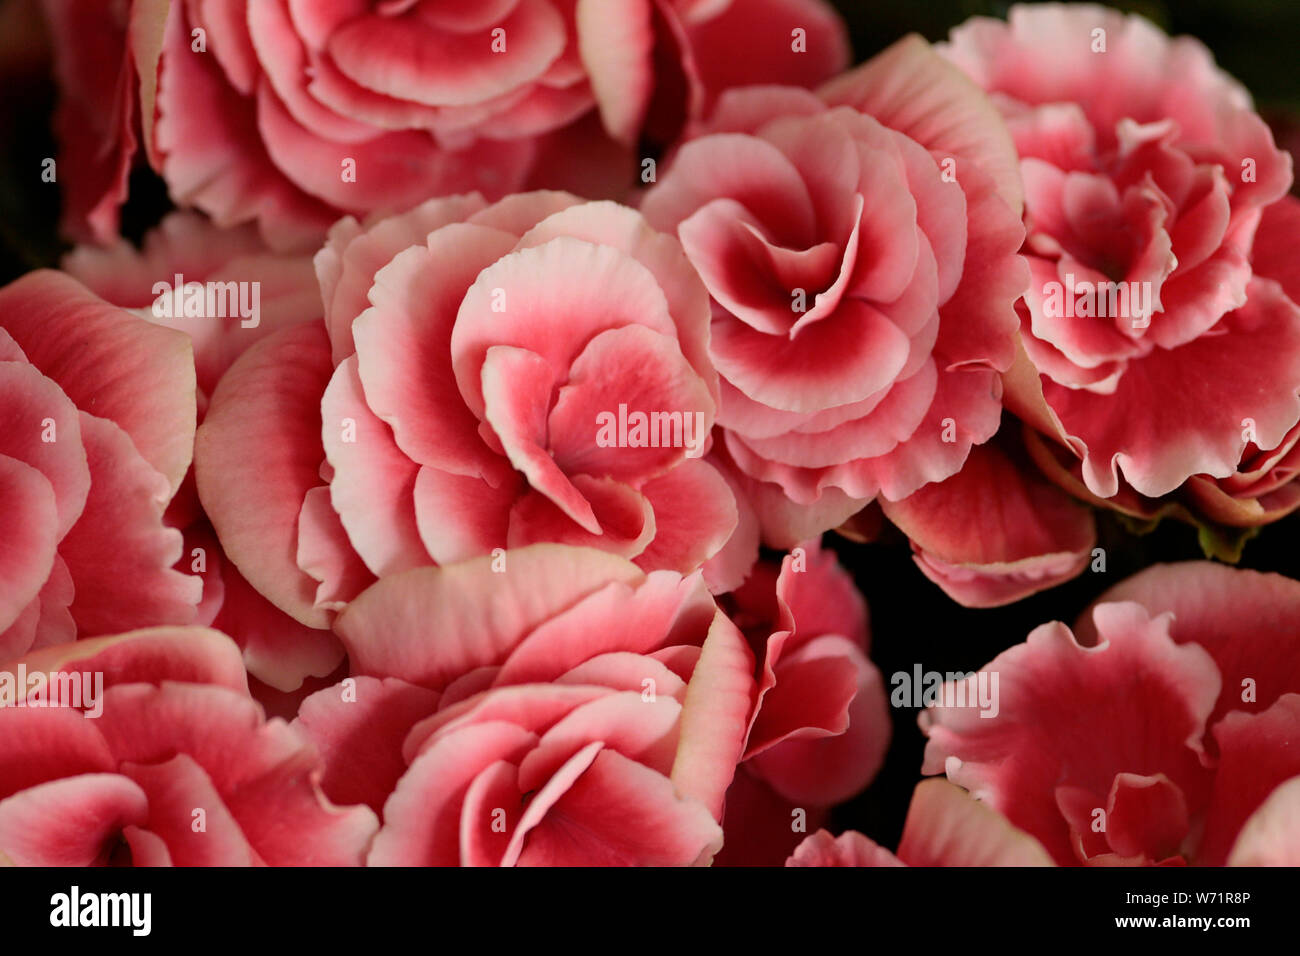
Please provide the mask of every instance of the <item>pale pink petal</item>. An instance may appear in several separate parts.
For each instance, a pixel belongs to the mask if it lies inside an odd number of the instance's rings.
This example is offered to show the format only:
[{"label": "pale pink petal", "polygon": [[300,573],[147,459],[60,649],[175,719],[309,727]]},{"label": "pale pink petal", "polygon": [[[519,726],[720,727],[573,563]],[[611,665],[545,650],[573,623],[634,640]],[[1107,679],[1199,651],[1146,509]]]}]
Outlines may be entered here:
[{"label": "pale pink petal", "polygon": [[[753,770],[783,796],[799,804],[828,805],[843,802],[863,790],[882,767],[892,731],[883,678],[857,647],[841,636],[822,636],[783,656],[777,670],[777,684],[765,698],[753,731],[756,737],[773,736],[772,726],[792,728],[779,743],[752,759]],[[842,707],[847,724],[842,732],[828,736],[815,736],[820,727],[810,719],[806,701],[801,708],[791,708],[783,701],[794,695],[834,697],[836,689],[834,679],[847,663],[852,680],[852,697],[837,706]],[[834,726],[828,720],[821,727]],[[823,683],[821,676],[833,677]]]},{"label": "pale pink petal", "polygon": [[355,673],[383,677],[392,676],[436,690],[475,667],[500,662],[531,630],[580,599],[612,581],[638,582],[644,575],[631,563],[604,552],[551,545],[538,545],[505,554],[500,573],[493,570],[495,559],[487,556],[444,568],[420,568],[383,579],[354,600],[336,622],[336,630],[351,656]]},{"label": "pale pink petal", "polygon": [[676,335],[683,355],[709,387],[710,396],[717,400],[716,374],[708,354],[710,313],[707,291],[675,238],[652,228],[638,211],[610,202],[584,203],[551,213],[522,235],[518,248],[529,248],[565,236],[616,248],[626,253],[650,271],[663,293],[676,327]]},{"label": "pale pink petal", "polygon": [[[719,452],[706,459],[730,490],[737,515],[735,529],[722,547],[714,552],[702,565],[702,571],[711,591],[716,594],[734,591],[746,580],[758,559],[761,530],[758,515],[745,482]],[[782,500],[787,500],[781,493]]]},{"label": "pale pink petal", "polygon": [[17,657],[31,650],[68,643],[76,640],[77,630],[68,608],[75,595],[75,586],[64,562],[56,553],[49,576],[45,578],[37,597],[29,602],[6,631],[0,633],[0,659]]},{"label": "pale pink petal", "polygon": [[[431,195],[460,193],[481,190],[494,196],[508,191],[525,176],[532,145],[526,140],[507,142],[482,139],[459,150],[443,149],[425,132],[412,130],[385,133],[361,143],[338,142],[320,137],[296,122],[263,78],[256,98],[258,147],[265,150],[278,175],[288,177],[274,187],[279,190],[296,188],[312,200],[343,210],[354,211],[410,207]],[[220,222],[227,218],[213,213]],[[311,222],[305,216],[299,222]]]},{"label": "pale pink petal", "polygon": [[28,471],[43,479],[55,512],[51,530],[57,541],[73,525],[83,509],[90,486],[90,476],[80,434],[80,421],[77,409],[57,385],[32,366],[20,361],[0,361],[0,392],[4,397],[0,412],[0,453],[9,458],[11,474]]},{"label": "pale pink petal", "polygon": [[423,544],[435,563],[448,564],[489,553],[508,544],[511,513],[523,483],[517,475],[510,475],[496,489],[480,478],[463,476],[422,465],[417,476],[414,494],[417,527]]},{"label": "pale pink petal", "polygon": [[577,707],[554,724],[544,733],[536,747],[519,764],[518,784],[523,793],[541,789],[577,754],[581,752],[597,738],[599,746],[634,760],[664,775],[669,772],[677,742],[677,730],[681,706],[674,697],[656,694],[652,699],[635,690],[609,694]]},{"label": "pale pink petal", "polygon": [[917,785],[909,810],[898,852],[900,858],[910,866],[1052,866],[1052,861],[1037,840],[1014,827],[1004,818],[960,789],[943,780],[927,780]]},{"label": "pale pink petal", "polygon": [[601,534],[601,528],[590,503],[550,453],[547,414],[563,372],[544,356],[527,349],[501,345],[488,347],[482,366],[481,381],[485,419],[514,467],[523,474],[531,487],[542,494],[575,523],[591,534]]},{"label": "pale pink petal", "polygon": [[462,866],[499,866],[508,850],[512,836],[518,829],[524,809],[521,789],[517,783],[518,768],[507,760],[499,760],[489,766],[477,776],[465,791],[460,820],[460,862]]},{"label": "pale pink petal", "polygon": [[408,458],[395,443],[391,429],[370,410],[357,369],[357,357],[350,357],[336,368],[320,400],[322,445],[333,473],[330,483],[330,501],[348,535],[349,541],[372,573],[379,577],[428,563],[430,559],[420,540],[415,514],[414,489],[419,466]]},{"label": "pale pink petal", "polygon": [[[222,227],[256,219],[269,243],[276,248],[312,246],[338,214],[288,181],[270,161],[257,126],[256,103],[229,86],[216,58],[193,54],[186,19],[179,4],[170,6],[163,46],[154,70],[142,70],[142,92],[156,91],[156,105],[142,94],[145,138],[152,164],[168,181],[169,193],[178,204],[199,206]],[[332,174],[338,179],[340,167],[336,162]]]},{"label": "pale pink petal", "polygon": [[[504,478],[504,463],[485,446],[478,433],[479,420],[466,408],[457,387],[451,363],[450,342],[458,310],[466,291],[483,269],[511,250],[516,240],[512,234],[480,226],[453,223],[431,232],[427,239],[399,253],[375,273],[369,297],[374,306],[360,314],[353,325],[359,374],[370,410],[392,428],[396,445],[415,462],[469,477],[481,476],[496,484]],[[362,245],[373,246],[384,234],[388,220],[346,248],[346,268],[353,269]]]},{"label": "pale pink petal", "polygon": [[1300,833],[1295,822],[1300,819],[1300,776],[1279,785],[1251,816],[1240,831],[1227,860],[1229,866],[1295,866],[1300,859]]},{"label": "pale pink petal", "polygon": [[318,582],[297,566],[297,526],[306,493],[321,483],[319,471],[322,460],[320,400],[333,371],[329,358],[329,342],[321,325],[303,325],[278,332],[253,346],[227,371],[215,393],[195,444],[195,471],[200,498],[229,559],[262,595],[295,619],[311,627],[326,627],[329,615],[314,605]]},{"label": "pale pink petal", "polygon": [[591,84],[605,129],[617,141],[632,145],[644,120],[653,90],[653,58],[654,32],[652,26],[653,3],[649,0],[631,0],[617,4],[604,3],[599,0],[578,0],[576,7],[576,22],[580,55]]},{"label": "pale pink petal", "polygon": [[113,754],[94,722],[86,719],[73,708],[32,709],[7,706],[0,709],[0,727],[5,732],[0,741],[0,800],[47,782],[83,774],[111,773],[116,766]]},{"label": "pale pink petal", "polygon": [[909,338],[884,313],[863,301],[852,299],[842,302],[833,319],[806,327],[796,339],[759,332],[734,318],[715,323],[712,354],[721,374],[750,398],[786,411],[809,412],[862,400],[888,386],[903,369],[909,354]]},{"label": "pale pink petal", "polygon": [[726,789],[730,784],[742,753],[754,685],[754,658],[740,631],[719,611],[714,620],[689,683],[681,723],[681,741],[672,772],[672,779],[680,795],[701,801],[717,820],[721,818]]},{"label": "pale pink petal", "polygon": [[306,573],[320,582],[315,598],[315,605],[326,610],[339,610],[376,579],[355,551],[339,518],[331,503],[328,486],[316,486],[307,491],[299,514],[297,564]]},{"label": "pale pink petal", "polygon": [[653,228],[674,233],[679,225],[714,200],[731,200],[763,225],[771,240],[792,248],[806,248],[815,237],[815,214],[809,190],[795,165],[777,147],[753,136],[723,133],[689,141],[677,153],[667,171],[642,202],[642,211]]},{"label": "pale pink petal", "polygon": [[[309,94],[308,58],[301,39],[296,35],[286,0],[272,0],[249,6],[243,19],[231,32],[240,37],[256,56],[257,64],[249,68],[243,82],[236,84],[245,95],[253,94],[259,72],[268,79],[277,96],[297,121],[320,135],[343,142],[356,142],[374,137],[375,131],[372,127],[327,108]],[[218,28],[212,41],[213,51],[231,50],[234,44],[228,44]]]},{"label": "pale pink petal", "polygon": [[1251,262],[1254,273],[1279,282],[1293,301],[1300,300],[1300,271],[1291,252],[1300,233],[1300,199],[1288,195],[1264,210],[1257,228],[1251,252]]}]

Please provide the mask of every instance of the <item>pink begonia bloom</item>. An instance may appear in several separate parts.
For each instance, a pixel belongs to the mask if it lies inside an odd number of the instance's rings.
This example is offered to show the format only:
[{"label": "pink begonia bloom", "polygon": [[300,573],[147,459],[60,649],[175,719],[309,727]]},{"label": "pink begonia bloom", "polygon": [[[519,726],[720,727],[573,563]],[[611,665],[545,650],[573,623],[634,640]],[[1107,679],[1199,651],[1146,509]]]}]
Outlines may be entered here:
[{"label": "pink begonia bloom", "polygon": [[[1147,522],[1167,515],[1199,525],[1206,552],[1234,561],[1245,539],[1241,533],[1234,534],[1228,529],[1248,529],[1276,521],[1300,507],[1300,483],[1294,480],[1300,472],[1300,419],[1290,428],[1275,447],[1262,449],[1255,423],[1243,419],[1239,433],[1245,446],[1235,471],[1223,478],[1204,473],[1192,475],[1174,493],[1156,499],[1141,495],[1121,478],[1114,497],[1100,498],[1085,483],[1079,458],[1067,447],[1028,426],[1025,431],[1026,445],[1041,469],[1076,497]],[[1250,262],[1255,276],[1277,281],[1291,303],[1300,303],[1300,272],[1294,254],[1296,237],[1300,237],[1300,200],[1288,195],[1265,208],[1256,229]]]},{"label": "pink begonia bloom", "polygon": [[[1171,38],[1138,16],[1088,4],[1013,6],[1007,23],[978,17],[955,29],[942,52],[993,96],[1009,125],[1021,158],[1028,232],[1024,250],[1033,276],[1021,308],[1021,353],[1006,381],[1008,407],[1049,439],[1029,444],[1050,475],[1090,500],[1147,518],[1175,505],[1221,524],[1246,526],[1276,519],[1300,504],[1300,493],[1290,483],[1296,473],[1300,415],[1300,328],[1294,250],[1300,231],[1300,205],[1285,196],[1292,182],[1292,158],[1278,148],[1243,87],[1216,67],[1208,50],[1195,39]],[[1175,493],[1175,502],[1151,501]]]},{"label": "pink begonia bloom", "polygon": [[248,692],[238,648],[224,635],[201,627],[157,627],[40,650],[15,661],[0,661],[0,679],[49,675],[46,689],[16,705],[13,693],[0,708],[0,865],[41,866],[133,865],[142,866],[336,866],[360,864],[378,823],[367,807],[337,807],[325,799],[318,784],[321,764],[309,741],[282,720],[267,720]]},{"label": "pink begonia bloom", "polygon": [[1060,622],[1043,625],[966,681],[965,692],[997,679],[997,712],[990,718],[962,703],[957,683],[946,685],[944,701],[921,714],[921,724],[928,737],[923,773],[943,773],[1040,841],[1058,863],[1106,865],[1300,863],[1300,655],[1295,654],[1295,635],[1300,622],[1300,581],[1205,562],[1157,565],[1113,587],[1079,620],[1074,633]]},{"label": "pink begonia bloom", "polygon": [[[321,318],[322,309],[319,288],[310,256],[272,253],[251,224],[223,231],[192,210],[171,213],[145,237],[141,250],[120,238],[111,247],[79,246],[64,258],[63,267],[101,297],[153,323],[188,335],[193,349],[200,422],[219,379],[238,356],[256,342],[280,330]],[[296,691],[307,678],[329,676],[344,659],[343,647],[332,634],[297,622],[275,607],[246,582],[224,554],[199,505],[191,471],[167,509],[167,522],[183,531],[186,540],[176,570],[199,575],[204,587],[195,624],[210,625],[232,636],[243,649],[255,696],[263,700],[264,685],[282,692]],[[203,315],[185,314],[192,304],[201,302]]]},{"label": "pink begonia bloom", "polygon": [[106,302],[66,275],[41,269],[0,289],[0,510],[6,530],[0,543],[0,658],[15,658],[34,648],[151,625],[194,623],[203,585],[198,578],[172,570],[183,548],[181,532],[164,525],[164,511],[180,487],[192,459],[195,423],[195,370],[187,336],[152,324]]},{"label": "pink begonia bloom", "polygon": [[789,531],[808,536],[833,527],[878,496],[895,501],[957,472],[973,447],[991,438],[1001,415],[999,374],[1014,360],[1015,300],[1023,293],[1027,271],[1017,253],[1023,238],[1016,157],[1007,130],[986,95],[914,35],[813,93],[799,88],[767,86],[728,91],[674,154],[641,206],[652,226],[675,231],[714,299],[710,355],[721,377],[720,424],[730,460],[764,491],[750,495],[770,543],[790,547]]},{"label": "pink begonia bloom", "polygon": [[942,780],[926,780],[916,786],[896,855],[855,830],[834,837],[822,829],[804,839],[785,863],[789,867],[877,867],[922,866],[932,867],[1049,866],[1054,864],[1036,839],[1010,825],[1004,818],[957,787]]},{"label": "pink begonia bloom", "polygon": [[666,143],[726,85],[763,80],[813,85],[832,76],[849,62],[847,38],[841,20],[823,0],[329,0],[141,0],[110,4],[97,0],[45,0],[62,93],[57,123],[69,193],[64,229],[80,240],[112,241],[133,157],[140,144],[177,204],[197,206],[225,227],[254,220],[275,248],[314,245],[338,216],[405,208],[431,197],[480,190],[494,199],[533,185],[584,189],[614,197],[630,186],[639,168],[633,150],[642,134]]},{"label": "pink begonia bloom", "polygon": [[[1144,523],[1169,516],[1198,525],[1205,553],[1235,562],[1248,533],[1233,529],[1250,529],[1279,520],[1300,507],[1300,484],[1294,480],[1300,472],[1300,420],[1289,430],[1275,447],[1263,450],[1257,442],[1258,434],[1253,422],[1243,418],[1240,434],[1245,447],[1236,470],[1225,478],[1195,473],[1171,494],[1156,498],[1141,495],[1121,476],[1115,495],[1104,499],[1094,493],[1085,482],[1079,458],[1069,448],[1026,425],[1025,444],[1040,468],[1062,487],[1084,501],[1125,514]],[[1300,235],[1300,200],[1288,195],[1265,209],[1255,234],[1251,263],[1255,276],[1276,280],[1292,303],[1300,302],[1300,276],[1293,253],[1295,237]]]},{"label": "pink begonia bloom", "polygon": [[816,821],[831,806],[844,802],[865,788],[882,765],[892,732],[883,678],[869,659],[868,611],[864,600],[832,551],[823,551],[815,539],[785,557],[781,564],[761,562],[740,589],[723,599],[722,606],[747,637],[759,662],[758,695],[742,763],[728,796],[726,817],[727,845],[718,862],[779,865],[791,851],[799,835],[791,829],[792,812],[799,808]]},{"label": "pink begonia bloom", "polygon": [[[400,216],[368,222],[342,219],[316,260],[325,302],[325,322],[286,329],[261,340],[236,361],[217,387],[196,444],[196,477],[201,500],[228,557],[258,591],[301,623],[318,628],[376,577],[543,541],[591,545],[632,559],[646,569],[696,570],[721,550],[739,523],[733,493],[720,473],[704,459],[716,404],[717,378],[708,360],[708,296],[673,237],[655,232],[631,208],[538,191],[489,205],[477,195],[432,200]],[[714,567],[717,577],[733,581],[744,574]]]},{"label": "pink begonia bloom", "polygon": [[542,544],[438,568],[418,568],[383,578],[350,604],[335,624],[351,657],[353,678],[306,699],[297,722],[324,755],[324,791],[337,802],[366,804],[382,814],[383,824],[368,856],[370,865],[706,865],[721,845],[723,798],[740,759],[756,690],[753,657],[740,631],[716,606],[699,573],[644,572],[624,558],[594,549]]}]

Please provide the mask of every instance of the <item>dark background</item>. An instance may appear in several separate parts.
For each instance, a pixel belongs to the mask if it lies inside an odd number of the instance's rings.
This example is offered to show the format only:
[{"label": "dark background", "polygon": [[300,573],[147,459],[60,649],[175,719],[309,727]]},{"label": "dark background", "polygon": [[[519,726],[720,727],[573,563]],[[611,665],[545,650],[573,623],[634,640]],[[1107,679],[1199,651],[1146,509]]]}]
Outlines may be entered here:
[{"label": "dark background", "polygon": [[[1152,563],[1201,558],[1194,529],[1168,520],[1147,536],[1134,536],[1109,515],[1099,515],[1099,545],[1107,551],[1106,573],[1086,572],[1072,582],[1004,608],[971,611],[954,604],[915,568],[906,539],[891,530],[877,543],[861,544],[827,536],[869,602],[873,634],[872,657],[886,678],[919,662],[926,671],[974,671],[1043,622],[1060,619],[1069,623],[1107,588]],[[0,0],[0,261],[0,284],[36,267],[54,265],[65,247],[57,236],[58,186],[39,181],[40,160],[56,153],[48,122],[54,106],[54,91],[39,39],[26,28],[28,0]],[[1114,3],[1110,6],[1142,13],[1171,33],[1195,35],[1210,47],[1222,67],[1244,82],[1284,146],[1300,140],[1300,72],[1296,66],[1296,46],[1300,38],[1300,1],[1290,0],[1178,0],[1174,3]],[[914,709],[893,710],[894,737],[884,769],[867,792],[834,812],[833,829],[859,829],[889,848],[896,846],[919,770],[923,745]],[[970,15],[1005,15],[1007,3],[970,0],[832,0],[848,22],[856,58],[861,61],[911,31],[937,41]],[[1300,513],[1268,528],[1247,544],[1241,566],[1300,577],[1300,558],[1295,551]],[[160,182],[145,170],[134,174],[130,201],[124,211],[123,232],[137,240],[168,208]]]}]

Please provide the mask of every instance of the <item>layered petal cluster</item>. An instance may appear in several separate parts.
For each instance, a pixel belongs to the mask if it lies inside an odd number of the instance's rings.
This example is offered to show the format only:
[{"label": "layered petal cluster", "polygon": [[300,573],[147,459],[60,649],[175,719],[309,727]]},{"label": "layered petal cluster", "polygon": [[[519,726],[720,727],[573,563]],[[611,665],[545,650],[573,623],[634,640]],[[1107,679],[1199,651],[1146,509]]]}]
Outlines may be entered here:
[{"label": "layered petal cluster", "polygon": [[[92,639],[39,651],[0,666],[0,688],[9,691],[0,710],[0,864],[28,866],[134,865],[139,866],[358,866],[378,825],[368,807],[334,807],[319,788],[320,762],[309,742],[282,720],[267,720],[248,692],[238,648],[225,635],[200,627],[163,627]],[[26,683],[16,694],[6,681]]]},{"label": "layered petal cluster", "polygon": [[69,276],[38,270],[0,289],[0,524],[0,658],[15,658],[33,649],[149,625],[194,623],[203,583],[198,578],[172,569],[183,548],[181,532],[164,525],[164,512],[179,488],[191,461],[195,422],[195,372],[189,341],[184,335],[155,325],[101,300]]},{"label": "layered petal cluster", "polygon": [[[172,213],[146,235],[140,249],[120,237],[110,246],[81,245],[63,258],[63,268],[98,295],[152,323],[189,336],[198,388],[198,416],[201,423],[216,383],[236,358],[254,343],[279,330],[320,319],[322,309],[317,279],[310,256],[275,253],[268,249],[253,224],[222,230],[192,210]],[[244,651],[255,694],[263,700],[266,687],[286,693],[298,689],[306,678],[329,676],[343,660],[343,648],[332,634],[297,622],[261,596],[226,557],[199,504],[191,471],[167,509],[166,522],[182,530],[186,542],[176,569],[198,575],[204,586],[196,621],[232,635]]]},{"label": "layered petal cluster", "polygon": [[832,552],[823,550],[814,539],[785,557],[781,564],[760,562],[743,586],[721,602],[731,618],[745,633],[759,663],[757,694],[742,765],[727,795],[727,846],[718,863],[737,865],[780,865],[804,831],[791,827],[798,809],[805,826],[823,820],[829,808],[861,792],[878,772],[890,742],[891,725],[882,676],[870,660],[867,605]]},{"label": "layered petal cluster", "polygon": [[220,382],[197,441],[196,474],[200,497],[227,554],[253,586],[292,617],[317,628],[376,577],[543,541],[595,546],[634,560],[644,568],[693,572],[724,546],[739,520],[730,486],[704,458],[713,421],[718,382],[707,357],[708,297],[674,239],[651,230],[635,211],[609,202],[585,203],[567,194],[538,192],[489,205],[477,195],[430,201],[405,214],[366,224],[342,219],[316,260],[325,299],[325,322],[278,331],[246,351]]},{"label": "layered petal cluster", "polygon": [[[1220,525],[1242,528],[1256,527],[1280,519],[1300,507],[1300,485],[1293,481],[1300,472],[1300,423],[1299,419],[1273,448],[1263,448],[1254,422],[1243,422],[1242,435],[1245,447],[1235,471],[1225,477],[1206,474],[1193,475],[1184,485],[1180,499],[1195,515]],[[1295,242],[1300,235],[1300,201],[1289,195],[1265,208],[1256,231],[1251,260],[1254,276],[1277,281],[1292,303],[1300,303],[1300,274],[1294,254]]]},{"label": "layered petal cluster", "polygon": [[1024,289],[1019,187],[1012,144],[989,99],[918,37],[910,37],[814,93],[787,87],[760,87],[724,93],[708,121],[697,125],[641,206],[652,226],[675,230],[714,300],[710,353],[723,382],[719,418],[731,460],[751,480],[777,486],[794,504],[823,511],[823,531],[879,495],[894,501],[956,472],[972,448],[996,432],[1001,409],[998,373],[1014,360],[1015,300]]},{"label": "layered petal cluster", "polygon": [[857,831],[847,831],[836,837],[822,829],[805,838],[785,862],[787,867],[880,867],[915,866],[970,867],[1008,866],[1033,867],[1054,865],[1040,843],[953,784],[940,780],[928,780],[918,784],[914,792],[896,855]]},{"label": "layered petal cluster", "polygon": [[721,86],[768,76],[784,82],[814,84],[836,73],[849,59],[844,27],[823,0],[399,0],[257,0],[138,0],[108,5],[95,0],[45,0],[64,94],[58,127],[73,174],[67,225],[78,239],[112,240],[138,139],[177,203],[199,207],[225,227],[255,220],[275,247],[313,244],[338,215],[407,208],[429,197],[479,190],[496,199],[532,182],[548,186],[579,184],[611,196],[628,187],[636,167],[629,149],[645,131],[667,141]]},{"label": "layered petal cluster", "polygon": [[[1300,507],[1300,486],[1294,482],[1300,463],[1300,422],[1290,428],[1276,447],[1265,450],[1258,445],[1258,430],[1249,416],[1242,420],[1240,434],[1244,449],[1235,471],[1223,478],[1204,473],[1192,475],[1175,492],[1158,498],[1140,494],[1121,476],[1114,497],[1100,498],[1085,483],[1080,460],[1070,449],[1036,429],[1026,428],[1025,443],[1041,469],[1062,487],[1082,499],[1147,523],[1169,516],[1198,525],[1205,553],[1235,562],[1251,530],[1280,519]],[[1266,208],[1261,217],[1252,254],[1252,267],[1256,276],[1278,281],[1290,302],[1300,302],[1300,283],[1290,255],[1292,236],[1300,235],[1300,201],[1288,196]]]},{"label": "layered petal cluster", "polygon": [[445,567],[419,568],[383,578],[340,614],[336,627],[350,653],[354,676],[305,700],[297,722],[325,757],[324,791],[337,802],[363,802],[382,814],[383,825],[368,856],[370,865],[706,865],[721,845],[723,799],[740,759],[755,692],[754,659],[741,633],[716,606],[699,573],[644,572],[625,559],[595,549],[536,545]]},{"label": "layered petal cluster", "polygon": [[[193,211],[171,212],[145,236],[139,248],[119,236],[107,246],[80,245],[62,259],[61,268],[106,301],[130,310],[153,323],[188,334],[194,351],[201,414],[217,382],[237,356],[261,338],[281,328],[321,318],[320,293],[310,255],[278,253],[269,249],[251,224],[224,230]],[[209,282],[219,283],[216,314],[207,314],[207,289],[203,289],[203,314],[185,313],[189,301],[185,287],[193,282],[205,286]],[[240,307],[257,305],[255,315],[242,316]],[[177,276],[182,277],[181,295],[176,296]],[[233,282],[237,288],[228,291],[226,284]]]},{"label": "layered petal cluster", "polygon": [[[535,146],[529,133],[563,123],[591,105],[571,41],[572,20],[547,0],[498,3],[224,2],[170,3],[156,56],[136,61],[145,107],[152,89],[153,115],[144,114],[144,137],[150,160],[179,204],[197,206],[224,226],[255,220],[275,246],[313,244],[340,212],[364,213],[379,208],[405,208],[430,196],[479,189],[501,196],[523,185]],[[494,53],[492,29],[508,31]],[[495,121],[506,139],[475,135],[492,132]]]},{"label": "layered petal cluster", "polygon": [[1300,311],[1287,284],[1300,225],[1295,200],[1284,198],[1292,182],[1292,158],[1278,148],[1243,88],[1216,67],[1207,49],[1191,38],[1172,39],[1139,17],[1087,4],[1014,6],[1006,22],[977,18],[954,30],[943,52],[995,98],[1009,125],[1021,159],[1031,280],[1021,310],[1021,355],[1007,381],[1007,406],[1062,447],[1052,474],[1064,471],[1090,497],[1133,513],[1154,511],[1151,499],[1177,492],[1183,504],[1219,523],[1250,526],[1279,517],[1300,503],[1291,487],[1300,403]]},{"label": "layered petal cluster", "polygon": [[[21,10],[44,15],[60,97],[53,128],[62,152],[40,166],[73,246],[60,265],[0,287],[0,865],[785,866],[1300,865],[1300,581],[1203,562],[1151,567],[1105,592],[1074,625],[1045,624],[976,673],[913,670],[925,759],[896,851],[868,837],[879,800],[863,793],[885,763],[893,726],[864,596],[821,535],[907,538],[920,573],[966,608],[1003,606],[1105,565],[1092,505],[1122,513],[1106,530],[1173,517],[1198,524],[1205,554],[1233,560],[1258,526],[1300,510],[1300,214],[1291,165],[1244,91],[1195,40],[1170,38],[1144,19],[1089,4],[1036,3],[962,24],[938,47],[910,34],[850,72],[846,30],[828,0],[35,0]],[[122,230],[165,198],[129,192],[147,180],[175,206],[151,231]],[[0,39],[0,74],[22,76],[44,50],[23,61]],[[19,42],[35,44],[30,15],[0,14]]]},{"label": "layered petal cluster", "polygon": [[[1297,864],[1300,782],[1300,668],[1293,643],[1300,620],[1300,583],[1278,576],[1195,562],[1153,566],[1106,592],[1072,631],[1060,622],[1044,625],[967,680],[968,688],[947,684],[941,702],[920,715],[928,739],[923,772],[946,774],[1041,843],[1061,865],[1240,864]],[[990,718],[960,705],[975,681],[991,682],[997,675],[998,711]]]}]

